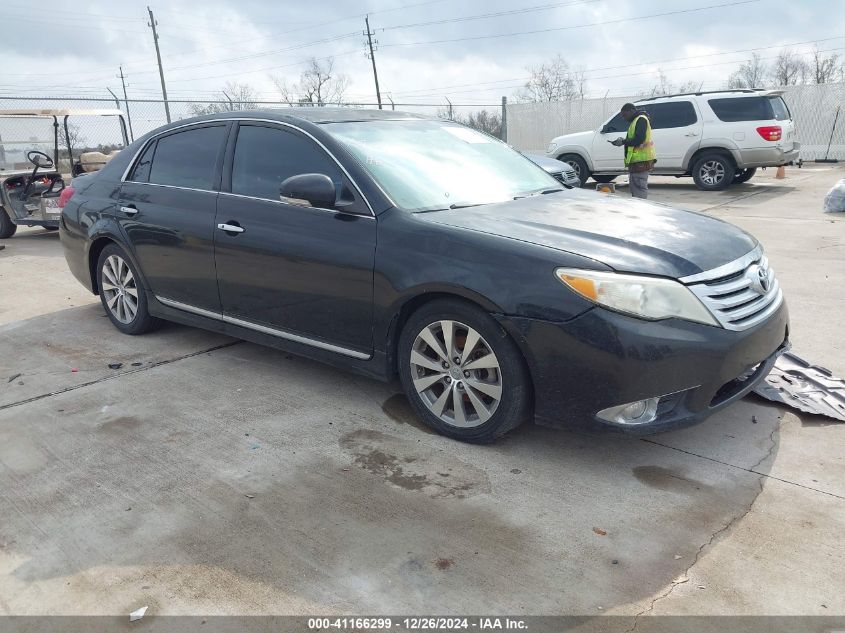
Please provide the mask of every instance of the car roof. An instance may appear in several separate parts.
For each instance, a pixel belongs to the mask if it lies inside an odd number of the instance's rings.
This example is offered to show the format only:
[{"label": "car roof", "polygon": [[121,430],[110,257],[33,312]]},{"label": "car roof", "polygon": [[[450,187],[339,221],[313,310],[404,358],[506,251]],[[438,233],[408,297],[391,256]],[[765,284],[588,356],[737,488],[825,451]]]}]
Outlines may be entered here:
[{"label": "car roof", "polygon": [[287,108],[241,110],[210,114],[181,121],[181,123],[224,118],[259,118],[283,122],[298,121],[304,121],[317,124],[323,123],[382,120],[423,120],[433,118],[423,115],[401,111],[357,108],[303,107],[290,107]]},{"label": "car roof", "polygon": [[711,96],[718,96],[722,98],[736,98],[752,96],[764,96],[783,95],[783,90],[761,89],[735,89],[731,90],[701,91],[668,95],[664,95],[640,99],[633,103],[637,104],[652,103],[686,97]]}]

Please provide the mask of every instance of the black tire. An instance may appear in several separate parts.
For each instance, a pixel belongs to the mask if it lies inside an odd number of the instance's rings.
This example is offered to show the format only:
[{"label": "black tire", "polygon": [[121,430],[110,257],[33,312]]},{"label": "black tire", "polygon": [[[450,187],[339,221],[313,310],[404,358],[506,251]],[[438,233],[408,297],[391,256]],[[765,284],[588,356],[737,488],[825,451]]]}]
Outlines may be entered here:
[{"label": "black tire", "polygon": [[59,227],[57,226],[43,226],[44,230],[52,232],[53,231],[57,231]]},{"label": "black tire", "polygon": [[17,229],[17,225],[12,222],[9,216],[3,207],[0,207],[0,239],[6,239],[12,237],[15,233]]},{"label": "black tire", "polygon": [[[147,296],[137,270],[123,249],[115,244],[109,244],[101,251],[97,264],[97,282],[102,305],[107,315],[115,327],[124,334],[135,335],[146,333],[159,325],[159,320],[149,314]],[[113,297],[110,287],[114,278],[108,279],[104,270],[110,257],[116,257],[129,269],[132,279],[124,286],[129,289],[119,294],[131,296],[133,289],[137,296],[135,311],[129,319],[131,309],[126,306],[127,302],[131,302],[131,298]],[[111,299],[117,299],[112,305],[117,306],[114,310],[109,304]],[[114,275],[114,269],[112,265],[108,274]],[[120,314],[125,316],[128,320],[121,320]]]},{"label": "black tire", "polygon": [[568,164],[574,169],[582,185],[586,183],[587,179],[592,175],[584,159],[580,156],[576,154],[563,154],[557,159]]},{"label": "black tire", "polygon": [[612,182],[618,176],[614,175],[597,175],[593,174],[592,179],[598,183],[604,184]]},{"label": "black tire", "polygon": [[705,191],[716,191],[725,189],[732,183],[736,169],[732,159],[725,154],[716,152],[702,154],[696,159],[692,168],[692,175],[695,183],[698,188]]},{"label": "black tire", "polygon": [[755,174],[757,170],[756,168],[748,168],[744,169],[736,170],[733,182],[735,184],[744,183],[750,180]]},{"label": "black tire", "polygon": [[[470,303],[456,299],[439,299],[426,304],[411,316],[402,329],[398,346],[399,373],[404,390],[413,409],[423,422],[442,435],[458,440],[474,443],[489,443],[518,426],[529,417],[532,407],[532,386],[524,360],[516,345],[504,329],[487,313]],[[432,353],[427,358],[442,368],[435,371],[412,365],[412,352],[419,354],[422,339],[417,337],[426,329],[450,321],[454,322],[454,355],[463,354],[469,327],[481,336],[470,353],[470,358],[455,362],[447,370],[441,355]],[[486,403],[489,396],[469,385],[489,385],[488,380],[497,383],[499,397],[496,406],[484,411],[490,417],[482,422],[477,403],[480,393]],[[431,372],[426,378],[441,374],[442,378],[421,394],[414,385],[414,379],[421,377],[419,372]],[[469,370],[469,364],[489,357],[488,352],[493,353],[498,369]],[[423,398],[428,397],[435,398],[439,393],[446,403],[442,417],[433,412]],[[456,426],[443,418],[449,417],[448,407],[452,410],[452,420],[459,420],[455,407],[458,401],[470,426]],[[442,329],[439,343],[445,340]],[[468,370],[461,370],[462,364],[467,366]]]}]

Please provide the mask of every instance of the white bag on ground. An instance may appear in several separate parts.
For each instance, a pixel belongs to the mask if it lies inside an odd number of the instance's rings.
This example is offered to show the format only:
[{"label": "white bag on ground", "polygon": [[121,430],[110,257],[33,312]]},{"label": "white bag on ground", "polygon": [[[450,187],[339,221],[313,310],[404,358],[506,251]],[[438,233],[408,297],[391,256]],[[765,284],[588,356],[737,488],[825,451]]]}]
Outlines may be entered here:
[{"label": "white bag on ground", "polygon": [[824,212],[828,213],[841,212],[845,212],[845,179],[841,179],[831,188],[825,197],[824,202]]}]

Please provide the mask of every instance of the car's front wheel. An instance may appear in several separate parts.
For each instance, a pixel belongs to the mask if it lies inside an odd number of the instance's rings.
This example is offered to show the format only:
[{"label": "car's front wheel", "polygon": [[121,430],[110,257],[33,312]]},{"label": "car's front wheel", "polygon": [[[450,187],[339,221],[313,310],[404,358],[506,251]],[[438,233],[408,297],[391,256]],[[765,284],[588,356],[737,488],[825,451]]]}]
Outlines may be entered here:
[{"label": "car's front wheel", "polygon": [[583,158],[576,154],[565,154],[558,157],[558,160],[566,163],[572,167],[583,186],[591,174],[588,166]]},{"label": "car's front wheel", "polygon": [[97,266],[97,278],[100,298],[107,315],[116,328],[126,334],[142,334],[158,326],[158,320],[149,314],[146,292],[140,282],[138,273],[123,249],[115,244],[110,244],[101,251]]},{"label": "car's front wheel", "polygon": [[440,433],[459,440],[477,443],[491,442],[517,426],[528,417],[531,407],[531,383],[522,356],[512,339],[490,315],[469,303],[458,300],[437,300],[425,305],[411,316],[401,332],[398,357],[400,378],[407,396],[417,415],[428,425]]}]

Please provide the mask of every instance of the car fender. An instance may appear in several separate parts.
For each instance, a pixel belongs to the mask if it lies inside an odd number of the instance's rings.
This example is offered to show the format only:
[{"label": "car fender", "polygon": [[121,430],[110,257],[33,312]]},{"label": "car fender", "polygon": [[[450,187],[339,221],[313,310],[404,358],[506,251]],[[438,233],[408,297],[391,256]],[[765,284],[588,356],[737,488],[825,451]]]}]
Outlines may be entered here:
[{"label": "car fender", "polygon": [[702,141],[700,144],[693,144],[687,151],[684,157],[682,165],[684,170],[689,171],[692,169],[692,161],[694,156],[705,152],[709,150],[725,150],[729,152],[737,165],[741,164],[740,156],[741,152],[736,144],[733,140],[725,138],[713,138]]},{"label": "car fender", "polygon": [[150,289],[142,270],[134,255],[125,231],[115,217],[101,216],[89,229],[84,249],[84,256],[86,264],[91,272],[91,280],[92,288],[96,289],[96,279],[95,262],[91,262],[91,248],[104,239],[115,243],[122,248],[137,272],[143,286],[146,290]]},{"label": "car fender", "polygon": [[594,170],[594,165],[591,158],[589,149],[579,144],[569,144],[560,146],[555,149],[555,157],[558,161],[563,159],[561,157],[567,154],[576,154],[582,158],[591,172]]}]

